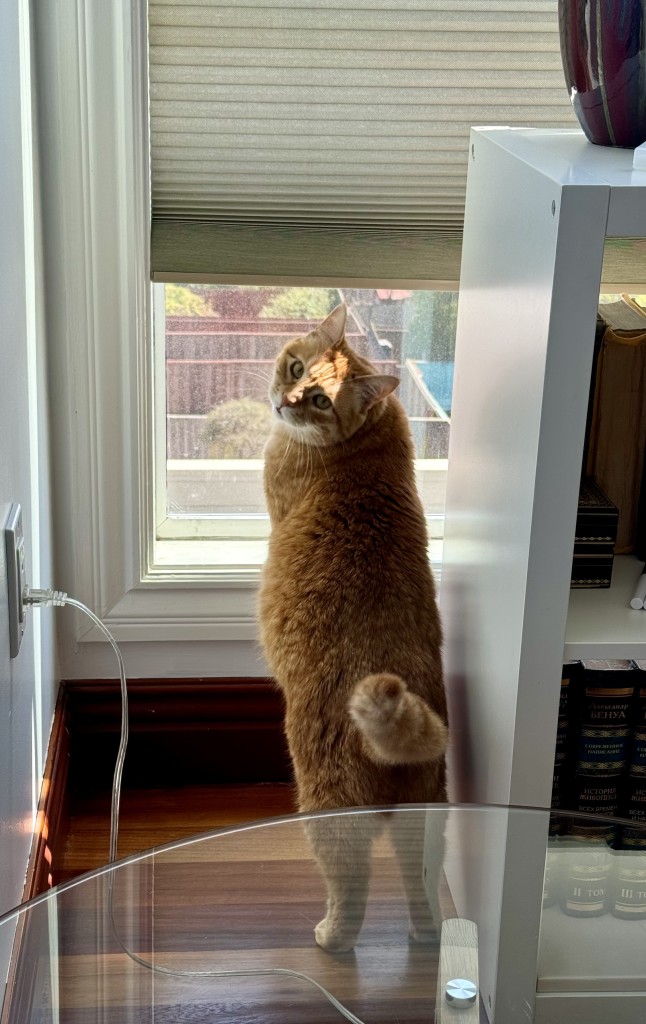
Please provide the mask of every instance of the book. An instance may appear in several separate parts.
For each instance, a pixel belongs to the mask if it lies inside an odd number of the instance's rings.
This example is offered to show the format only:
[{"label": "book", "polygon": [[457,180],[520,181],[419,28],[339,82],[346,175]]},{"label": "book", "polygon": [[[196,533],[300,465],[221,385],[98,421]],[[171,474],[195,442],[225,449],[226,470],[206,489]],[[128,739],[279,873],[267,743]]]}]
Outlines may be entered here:
[{"label": "book", "polygon": [[[582,662],[579,692],[576,698],[576,715],[578,720],[571,795],[570,800],[572,809],[590,816],[615,817],[619,812],[627,768],[632,731],[632,720],[638,671],[634,662],[628,660],[588,661]],[[613,842],[616,837],[616,827],[611,823],[601,820],[598,825],[589,820],[568,818],[567,835],[584,838],[597,838]]]},{"label": "book", "polygon": [[562,867],[560,889],[560,908],[569,916],[580,917],[596,917],[605,914],[608,910],[610,895],[612,852],[604,839],[592,839],[575,838],[568,840],[561,840],[560,859]]},{"label": "book", "polygon": [[[565,663],[562,668],[554,766],[551,807],[554,812],[568,807],[574,750],[573,741],[573,724],[576,718],[575,706],[576,690],[579,681],[582,666],[580,660],[572,660]],[[563,834],[566,830],[566,819],[561,815],[552,812],[550,819],[549,834],[553,836]]]},{"label": "book", "polygon": [[589,453],[589,449],[594,405],[594,399],[596,390],[597,378],[598,361],[604,334],[608,324],[598,311],[596,324],[592,367],[584,441],[582,464],[582,478],[586,477]]},{"label": "book", "polygon": [[614,554],[617,533],[618,511],[616,507],[591,478],[583,478],[580,484],[571,578],[571,588],[589,588],[610,587]]},{"label": "book", "polygon": [[635,548],[637,538],[638,508],[644,472],[644,456],[646,446],[646,311],[627,295],[622,295],[618,302],[599,305],[599,314],[606,324],[597,356],[592,391],[592,408],[589,414],[589,430],[585,444],[587,456],[583,474],[592,477],[618,509],[619,516],[615,549],[616,554],[631,553]]},{"label": "book", "polygon": [[[646,849],[642,851],[633,849],[622,849],[614,851],[610,887],[610,910],[615,917],[627,920],[638,920],[646,918]],[[644,831],[646,835],[646,826]]]},{"label": "book", "polygon": [[634,822],[633,826],[622,826],[619,839],[613,874],[612,895],[612,913],[617,917],[634,920],[646,918],[646,661],[636,661],[635,666],[639,674],[635,713],[630,747],[628,771],[623,801],[620,808],[622,816]]}]

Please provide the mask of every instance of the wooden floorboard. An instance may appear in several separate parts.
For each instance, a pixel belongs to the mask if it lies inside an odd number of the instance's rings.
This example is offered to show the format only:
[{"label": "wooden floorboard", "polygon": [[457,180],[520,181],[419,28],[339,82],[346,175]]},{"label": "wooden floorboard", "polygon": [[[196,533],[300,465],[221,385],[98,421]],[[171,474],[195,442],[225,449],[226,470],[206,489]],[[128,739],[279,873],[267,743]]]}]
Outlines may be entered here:
[{"label": "wooden floorboard", "polygon": [[[153,847],[229,825],[238,825],[250,821],[292,814],[296,808],[293,788],[287,784],[272,784],[188,786],[175,789],[145,789],[125,790],[121,796],[118,852],[120,858],[144,851]],[[109,847],[110,794],[73,796],[70,811],[69,830],[55,878],[57,884],[107,863]]]}]

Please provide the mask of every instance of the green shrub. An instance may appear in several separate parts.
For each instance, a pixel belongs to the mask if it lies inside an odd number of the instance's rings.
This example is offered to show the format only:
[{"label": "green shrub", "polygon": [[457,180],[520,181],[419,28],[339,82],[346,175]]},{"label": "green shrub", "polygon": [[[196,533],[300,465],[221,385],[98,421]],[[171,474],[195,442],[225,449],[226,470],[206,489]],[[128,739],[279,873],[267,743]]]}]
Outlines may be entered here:
[{"label": "green shrub", "polygon": [[306,287],[292,287],[272,298],[261,310],[259,316],[263,318],[290,319],[304,319],[321,320],[325,318],[338,303],[338,295],[335,289],[325,289]]},{"label": "green shrub", "polygon": [[165,311],[167,316],[214,316],[213,310],[202,296],[194,293],[188,287],[178,284],[165,284]]},{"label": "green shrub", "polygon": [[204,430],[204,437],[210,445],[210,457],[221,459],[245,459],[260,458],[271,427],[271,410],[268,404],[246,397],[226,401],[214,407],[209,414],[207,424]]}]

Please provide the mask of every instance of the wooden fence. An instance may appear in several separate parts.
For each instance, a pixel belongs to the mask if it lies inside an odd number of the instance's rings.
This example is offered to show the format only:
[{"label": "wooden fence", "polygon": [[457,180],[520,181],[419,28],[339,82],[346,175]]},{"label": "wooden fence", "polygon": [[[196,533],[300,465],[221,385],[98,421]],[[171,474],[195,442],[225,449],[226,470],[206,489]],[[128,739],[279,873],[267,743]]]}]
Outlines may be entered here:
[{"label": "wooden fence", "polygon": [[[204,432],[208,413],[216,406],[233,399],[246,397],[263,402],[267,402],[276,354],[289,339],[307,332],[314,324],[310,321],[225,321],[219,318],[173,317],[167,319],[166,347],[167,453],[169,459],[208,458],[211,453]],[[413,363],[400,366],[394,358],[384,359],[384,349],[353,326],[347,337],[352,347],[375,364],[380,372],[398,374],[402,379],[399,395],[409,415],[419,458],[445,458],[448,447],[448,420],[440,414]]]}]

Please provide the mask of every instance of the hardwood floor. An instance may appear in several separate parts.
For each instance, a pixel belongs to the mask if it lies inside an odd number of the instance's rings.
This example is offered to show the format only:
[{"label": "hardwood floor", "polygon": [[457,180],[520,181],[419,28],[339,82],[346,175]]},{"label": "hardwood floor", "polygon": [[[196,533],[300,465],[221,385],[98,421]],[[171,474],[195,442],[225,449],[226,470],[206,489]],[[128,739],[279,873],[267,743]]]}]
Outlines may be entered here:
[{"label": "hardwood floor", "polygon": [[[37,903],[20,926],[10,994],[3,1007],[2,1024],[221,1024],[338,1024],[344,1017],[304,975],[328,989],[366,1024],[420,1024],[433,1019],[439,944],[432,933],[428,945],[409,942],[407,910],[399,866],[386,834],[374,841],[367,912],[358,942],[352,953],[330,954],[317,947],[312,930],[325,914],[326,887],[301,821],[266,824],[267,819],[285,819],[295,810],[294,795],[281,754],[279,709],[274,709],[271,757],[266,732],[268,684],[256,694],[257,727],[251,743],[255,775],[240,774],[240,738],[248,714],[249,686],[238,681],[195,681],[188,701],[171,683],[135,686],[133,744],[121,802],[118,856],[135,858],[112,873],[80,877],[105,865],[108,858],[110,818],[109,773],[96,774],[97,749],[117,742],[119,697],[115,685],[69,684],[60,703],[60,735],[70,741],[58,751],[50,789],[66,795],[62,812],[46,801],[42,810],[45,883],[50,873],[59,888],[56,900]],[[213,740],[213,699],[230,749],[238,758],[233,779],[264,778],[273,782],[225,784],[226,774],[216,776],[218,783],[204,784]],[[180,712],[185,717],[181,758],[169,755]],[[441,886],[442,917],[456,915],[447,888]],[[336,860],[342,870],[353,862],[351,852]],[[113,749],[99,763],[113,763]],[[255,822],[258,827],[226,829]],[[204,835],[221,828],[211,840]],[[162,847],[178,840],[172,851]]]},{"label": "hardwood floor", "polygon": [[[160,845],[225,826],[291,814],[296,809],[293,788],[289,784],[269,783],[265,784],[188,786],[172,789],[125,789],[121,796],[118,854],[120,858]],[[53,875],[56,884],[101,866],[107,862],[109,846],[110,793],[94,795],[76,795],[71,799],[69,832],[63,847],[62,858]]]},{"label": "hardwood floor", "polygon": [[[439,943],[411,944],[407,937],[407,914],[399,869],[386,835],[375,840],[367,914],[358,945],[352,953],[330,955],[314,943],[313,928],[325,911],[325,886],[300,821],[222,834],[139,860],[118,872],[113,893],[114,913],[111,919],[106,878],[91,879],[64,892],[59,904],[56,967],[57,1016],[31,1016],[41,1024],[154,1024],[199,1024],[336,1024],[344,1019],[316,987],[289,972],[306,974],[328,989],[366,1024],[420,1024],[433,1019]],[[292,788],[286,784],[194,786],[171,790],[126,790],[122,796],[119,857],[221,827],[290,814],[294,810]],[[71,805],[71,826],[59,872],[59,881],[104,864],[108,852],[109,794],[98,797],[77,797]],[[126,955],[124,946],[150,964],[176,974],[153,973]],[[53,987],[45,966],[37,988],[47,992]],[[446,892],[442,898],[444,914],[453,912]],[[210,975],[184,976],[195,971]]]}]

